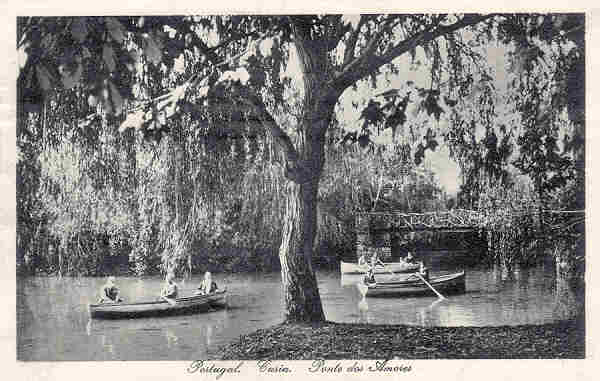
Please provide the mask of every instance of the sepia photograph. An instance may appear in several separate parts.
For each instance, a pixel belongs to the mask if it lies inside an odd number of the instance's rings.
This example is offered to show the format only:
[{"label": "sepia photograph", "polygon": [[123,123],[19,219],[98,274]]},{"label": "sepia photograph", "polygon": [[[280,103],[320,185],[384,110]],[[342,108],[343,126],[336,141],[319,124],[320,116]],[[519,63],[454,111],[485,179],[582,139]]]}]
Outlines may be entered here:
[{"label": "sepia photograph", "polygon": [[250,14],[131,14],[43,16],[32,13],[16,17],[16,360],[21,362],[104,361],[182,361],[191,373],[236,373],[236,368],[213,368],[220,361],[258,361],[260,372],[287,373],[276,361],[308,360],[308,373],[335,373],[336,360],[377,360],[376,371],[407,372],[412,360],[447,359],[586,359],[586,347],[586,216],[586,37],[590,17],[585,13],[476,13]]}]

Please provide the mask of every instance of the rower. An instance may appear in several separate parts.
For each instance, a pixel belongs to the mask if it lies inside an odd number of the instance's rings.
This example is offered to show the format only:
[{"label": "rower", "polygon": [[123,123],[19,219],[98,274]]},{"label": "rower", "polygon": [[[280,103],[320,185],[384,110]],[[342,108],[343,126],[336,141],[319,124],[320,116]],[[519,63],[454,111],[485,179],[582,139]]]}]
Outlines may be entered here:
[{"label": "rower", "polygon": [[414,257],[410,251],[408,251],[407,255],[404,259],[405,262],[408,263],[414,263],[415,260]]},{"label": "rower", "polygon": [[367,285],[376,284],[376,282],[374,274],[374,269],[371,267],[370,266],[367,272],[367,273],[363,279],[364,284]]},{"label": "rower", "polygon": [[427,281],[429,281],[429,269],[426,267],[425,267],[423,262],[421,260],[420,265],[419,274]]},{"label": "rower", "polygon": [[358,264],[359,266],[363,266],[368,264],[368,262],[366,258],[364,251],[359,258],[358,260]]},{"label": "rower", "polygon": [[384,267],[385,267],[385,265],[378,257],[378,256],[377,252],[374,252],[371,257],[371,268],[374,269],[378,264]]},{"label": "rower", "polygon": [[418,278],[419,278],[419,276],[427,281],[429,281],[429,269],[425,266],[423,262],[422,261],[418,264],[420,264],[419,271],[415,273],[410,274],[406,279],[407,280]]}]

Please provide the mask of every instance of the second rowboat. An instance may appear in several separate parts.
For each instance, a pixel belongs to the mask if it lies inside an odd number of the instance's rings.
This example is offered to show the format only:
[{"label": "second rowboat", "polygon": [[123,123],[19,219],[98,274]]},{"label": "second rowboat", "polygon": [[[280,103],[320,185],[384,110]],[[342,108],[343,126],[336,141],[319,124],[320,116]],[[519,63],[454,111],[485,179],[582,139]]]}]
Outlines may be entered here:
[{"label": "second rowboat", "polygon": [[[416,276],[401,281],[393,282],[380,282],[368,285],[368,289],[366,293],[366,297],[397,297],[408,296],[427,295],[436,296],[430,287]],[[465,271],[432,277],[427,282],[439,292],[447,294],[465,292]]]}]

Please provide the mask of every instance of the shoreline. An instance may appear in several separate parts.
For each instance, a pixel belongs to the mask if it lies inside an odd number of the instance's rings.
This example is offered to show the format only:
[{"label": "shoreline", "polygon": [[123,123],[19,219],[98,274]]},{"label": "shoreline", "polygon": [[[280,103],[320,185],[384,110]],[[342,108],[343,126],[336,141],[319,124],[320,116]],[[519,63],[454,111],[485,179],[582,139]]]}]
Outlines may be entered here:
[{"label": "shoreline", "polygon": [[585,323],[582,317],[576,319],[538,325],[494,326],[468,327],[464,326],[452,327],[426,327],[403,325],[378,325],[363,323],[340,323],[328,321],[313,324],[283,323],[245,335],[241,335],[238,339],[217,349],[215,360],[263,360],[366,359],[585,359]]}]

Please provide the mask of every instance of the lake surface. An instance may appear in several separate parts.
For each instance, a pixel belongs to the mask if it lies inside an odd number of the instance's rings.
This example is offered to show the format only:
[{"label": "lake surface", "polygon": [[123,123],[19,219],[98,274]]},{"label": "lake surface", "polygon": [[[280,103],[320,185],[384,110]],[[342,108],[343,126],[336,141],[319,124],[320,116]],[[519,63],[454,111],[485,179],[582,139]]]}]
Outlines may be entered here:
[{"label": "lake surface", "polygon": [[[254,274],[213,274],[219,286],[226,286],[229,291],[228,308],[205,313],[184,316],[122,320],[89,320],[87,305],[96,302],[105,278],[63,278],[41,277],[19,278],[17,282],[17,354],[19,360],[170,360],[188,361],[213,357],[220,346],[237,339],[241,335],[282,322],[282,292],[279,273]],[[580,302],[564,282],[556,280],[553,265],[541,265],[534,268],[516,271],[509,274],[498,269],[467,267],[466,294],[449,296],[446,300],[438,301],[436,297],[390,298],[383,299],[371,298],[363,300],[355,284],[361,276],[341,276],[339,272],[318,272],[317,276],[326,319],[338,322],[367,322],[375,324],[404,324],[426,326],[491,326],[547,323],[571,317]],[[118,277],[117,282],[126,301],[154,300],[161,287],[162,280],[158,277],[144,278]],[[429,260],[432,275],[460,269],[434,257]],[[201,282],[201,275],[184,281],[178,280],[182,294],[190,293]],[[385,280],[391,276],[383,275],[377,279]]]}]

